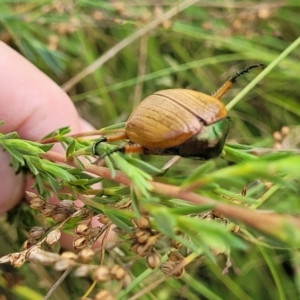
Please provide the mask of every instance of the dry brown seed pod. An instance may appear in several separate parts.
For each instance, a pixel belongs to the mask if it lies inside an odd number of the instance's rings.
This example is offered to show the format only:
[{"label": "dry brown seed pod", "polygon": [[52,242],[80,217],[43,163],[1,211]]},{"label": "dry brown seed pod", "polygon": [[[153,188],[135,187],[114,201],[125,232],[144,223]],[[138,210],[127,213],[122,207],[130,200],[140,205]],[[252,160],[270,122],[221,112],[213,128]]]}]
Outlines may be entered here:
[{"label": "dry brown seed pod", "polygon": [[35,226],[31,228],[29,232],[29,238],[32,239],[37,240],[41,238],[45,233],[46,231],[44,227],[39,226]]},{"label": "dry brown seed pod", "polygon": [[33,198],[38,198],[37,194],[33,193],[34,192],[25,191],[25,193],[26,193],[28,197]]},{"label": "dry brown seed pod", "polygon": [[285,138],[290,132],[290,128],[287,126],[283,126],[281,129],[281,133]]},{"label": "dry brown seed pod", "polygon": [[86,247],[87,243],[87,238],[82,236],[81,237],[75,238],[73,241],[73,246],[76,251],[79,251]]},{"label": "dry brown seed pod", "polygon": [[75,262],[78,258],[78,255],[75,253],[71,251],[66,251],[61,254],[61,258],[74,260]]},{"label": "dry brown seed pod", "polygon": [[11,264],[12,265],[17,268],[21,267],[24,263],[26,260],[26,252],[23,251],[23,252],[12,253],[9,258],[9,260]]},{"label": "dry brown seed pod", "polygon": [[134,237],[138,242],[138,243],[142,244],[146,243],[148,239],[149,239],[151,235],[149,231],[143,230],[136,232]]},{"label": "dry brown seed pod", "polygon": [[91,228],[90,236],[89,234],[90,239],[98,237],[102,229],[101,227],[95,227]]},{"label": "dry brown seed pod", "polygon": [[83,265],[79,267],[74,271],[73,275],[74,274],[77,277],[86,277],[89,273],[95,269],[95,266],[89,265]]},{"label": "dry brown seed pod", "polygon": [[138,244],[136,251],[137,251],[136,253],[142,257],[143,257],[147,255],[147,251],[149,250],[150,246],[151,245],[145,244]]},{"label": "dry brown seed pod", "polygon": [[135,253],[137,253],[137,250],[140,245],[141,244],[135,242],[131,245],[130,250],[131,251]]},{"label": "dry brown seed pod", "polygon": [[90,234],[91,230],[91,226],[88,222],[88,224],[80,224],[75,227],[75,230],[74,230],[76,234],[86,236]]},{"label": "dry brown seed pod", "polygon": [[273,133],[273,139],[278,142],[281,142],[282,140],[282,136],[280,132],[277,131]]},{"label": "dry brown seed pod", "polygon": [[109,280],[110,278],[110,271],[108,267],[101,265],[103,266],[99,266],[94,272],[93,275],[94,275],[94,279],[99,282],[105,282]]},{"label": "dry brown seed pod", "polygon": [[64,200],[63,200],[60,202],[61,206],[65,207],[66,209],[73,210],[74,208],[74,201],[66,199]]},{"label": "dry brown seed pod", "polygon": [[174,268],[176,265],[176,263],[172,261],[166,261],[162,263],[160,267],[161,271],[165,274],[167,274],[171,273]]},{"label": "dry brown seed pod", "polygon": [[106,225],[111,222],[110,220],[106,215],[102,214],[100,216],[99,214],[98,220],[99,222],[105,225]]},{"label": "dry brown seed pod", "polygon": [[51,252],[45,251],[41,249],[37,246],[33,247],[27,252],[26,258],[29,262],[33,262],[38,263],[44,265],[51,265],[60,260],[61,260],[61,258],[59,254]]},{"label": "dry brown seed pod", "polygon": [[52,246],[56,244],[59,240],[61,236],[61,232],[60,228],[58,228],[53,230],[48,233],[46,239],[46,243],[50,246]]},{"label": "dry brown seed pod", "polygon": [[31,208],[36,210],[40,210],[44,208],[44,206],[47,202],[40,198],[32,198],[30,201],[30,206]]},{"label": "dry brown seed pod", "polygon": [[172,239],[171,243],[172,247],[178,250],[182,248],[183,245],[181,243],[174,239]]},{"label": "dry brown seed pod", "polygon": [[276,149],[282,149],[282,144],[278,142],[276,142],[273,144],[273,148]]},{"label": "dry brown seed pod", "polygon": [[147,264],[148,267],[152,269],[154,269],[159,266],[161,262],[161,258],[160,254],[156,252],[151,252],[153,253],[148,254],[146,258]]},{"label": "dry brown seed pod", "polygon": [[54,267],[55,270],[58,271],[63,271],[69,268],[70,267],[74,266],[74,264],[75,264],[73,260],[67,259],[60,259],[59,261],[55,262]]},{"label": "dry brown seed pod", "polygon": [[93,212],[91,210],[83,208],[81,208],[72,214],[72,218],[79,217],[81,217],[83,219],[88,219],[92,217],[93,216]]},{"label": "dry brown seed pod", "polygon": [[232,231],[234,233],[236,233],[240,231],[240,226],[236,225],[232,228],[231,232]]},{"label": "dry brown seed pod", "polygon": [[54,212],[52,216],[51,216],[54,221],[59,223],[60,222],[61,222],[67,219],[70,215],[70,213],[68,209],[64,208],[57,208]]},{"label": "dry brown seed pod", "polygon": [[125,277],[127,273],[125,269],[119,265],[115,265],[113,266],[112,266],[110,270],[110,274],[112,279],[120,280],[124,278]]},{"label": "dry brown seed pod", "polygon": [[41,214],[45,217],[51,217],[54,213],[55,209],[56,211],[57,205],[50,203],[46,203],[43,208],[42,208],[40,212],[41,212]]},{"label": "dry brown seed pod", "polygon": [[79,257],[82,262],[85,263],[89,262],[93,259],[95,255],[95,251],[90,248],[83,248],[78,254]]},{"label": "dry brown seed pod", "polygon": [[150,236],[150,233],[149,232],[145,232],[145,233],[137,238],[137,242],[141,244],[145,244],[148,240]]},{"label": "dry brown seed pod", "polygon": [[103,20],[104,16],[103,12],[102,12],[98,10],[94,11],[93,10],[92,17],[93,19],[97,21],[99,21]]},{"label": "dry brown seed pod", "polygon": [[9,263],[11,258],[11,255],[13,254],[7,254],[9,255],[2,256],[0,259],[0,264],[7,263]]},{"label": "dry brown seed pod", "polygon": [[97,300],[114,300],[116,299],[115,295],[111,292],[107,290],[101,290],[96,294],[94,299]]},{"label": "dry brown seed pod", "polygon": [[185,268],[180,268],[179,270],[172,274],[174,278],[178,279],[178,278],[182,277],[185,271]]},{"label": "dry brown seed pod", "polygon": [[135,221],[137,227],[141,229],[147,229],[151,228],[151,224],[149,218],[145,217],[141,217]]},{"label": "dry brown seed pod", "polygon": [[37,244],[38,241],[34,239],[29,239],[25,241],[22,246],[23,249],[27,250],[33,246]]},{"label": "dry brown seed pod", "polygon": [[112,280],[113,279],[120,280],[124,278],[127,273],[125,269],[122,266],[118,265],[113,265],[115,266],[111,267],[110,272]]},{"label": "dry brown seed pod", "polygon": [[164,274],[168,274],[172,273],[172,276],[175,278],[180,278],[184,273],[185,269],[183,268],[181,268],[174,273],[171,272],[177,267],[177,263],[173,261],[167,261],[163,263],[162,263],[160,268],[161,270]]},{"label": "dry brown seed pod", "polygon": [[82,219],[89,219],[93,217],[93,215],[94,215],[92,210],[84,208],[79,209],[82,211]]},{"label": "dry brown seed pod", "polygon": [[169,252],[168,257],[169,261],[180,262],[185,258],[178,252],[176,251],[170,251],[170,254]]},{"label": "dry brown seed pod", "polygon": [[112,3],[112,4],[118,14],[123,15],[124,15],[124,12],[125,14],[127,8],[126,4],[119,1],[115,2]]},{"label": "dry brown seed pod", "polygon": [[132,280],[131,279],[130,275],[128,274],[126,274],[126,275],[122,281],[122,288],[124,288],[128,287]]}]

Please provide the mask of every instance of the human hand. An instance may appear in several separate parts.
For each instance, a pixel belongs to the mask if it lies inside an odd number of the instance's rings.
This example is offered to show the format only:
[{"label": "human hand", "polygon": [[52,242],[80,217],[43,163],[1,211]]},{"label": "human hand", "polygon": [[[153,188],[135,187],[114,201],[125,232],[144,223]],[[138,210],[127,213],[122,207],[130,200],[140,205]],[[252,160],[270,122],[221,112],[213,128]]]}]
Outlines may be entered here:
[{"label": "human hand", "polygon": [[[61,127],[69,126],[74,133],[78,133],[92,130],[92,126],[80,118],[72,102],[66,93],[49,78],[23,57],[5,44],[0,41],[0,121],[4,121],[5,125],[0,127],[0,132],[5,133],[16,131],[24,139],[35,141],[40,139],[47,134]],[[20,200],[23,195],[25,190],[30,190],[30,183],[20,174],[16,175],[13,169],[10,165],[10,157],[8,153],[4,152],[0,149],[0,213],[6,212],[16,205]],[[55,151],[62,151],[58,144]]]}]

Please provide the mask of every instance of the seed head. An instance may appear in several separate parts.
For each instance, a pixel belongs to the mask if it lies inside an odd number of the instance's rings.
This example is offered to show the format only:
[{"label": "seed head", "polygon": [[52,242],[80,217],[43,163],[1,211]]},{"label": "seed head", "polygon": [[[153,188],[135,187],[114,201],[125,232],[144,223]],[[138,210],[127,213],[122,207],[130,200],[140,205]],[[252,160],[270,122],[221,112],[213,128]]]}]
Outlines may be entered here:
[{"label": "seed head", "polygon": [[154,269],[160,265],[161,261],[161,255],[160,257],[159,253],[155,252],[152,252],[148,254],[146,258],[147,264],[148,267],[152,269]]},{"label": "seed head", "polygon": [[73,246],[76,251],[79,251],[86,247],[87,243],[88,242],[86,237],[80,236],[82,237],[75,238],[73,241]]},{"label": "seed head", "polygon": [[110,270],[111,278],[113,279],[120,280],[124,278],[127,273],[125,269],[119,265],[114,265]]},{"label": "seed head", "polygon": [[47,202],[42,199],[37,197],[38,198],[32,198],[30,201],[30,206],[31,208],[36,210],[40,210],[44,208],[44,206]]},{"label": "seed head", "polygon": [[49,232],[46,238],[46,243],[50,246],[52,246],[56,244],[59,240],[61,236],[61,231],[58,227],[57,229],[55,229]]},{"label": "seed head", "polygon": [[95,255],[95,251],[93,249],[89,248],[83,248],[78,254],[78,255],[80,259],[83,263],[87,263],[91,261],[94,257]]},{"label": "seed head", "polygon": [[109,280],[110,278],[110,271],[108,267],[106,266],[99,266],[94,272],[94,279],[99,282],[105,282]]}]

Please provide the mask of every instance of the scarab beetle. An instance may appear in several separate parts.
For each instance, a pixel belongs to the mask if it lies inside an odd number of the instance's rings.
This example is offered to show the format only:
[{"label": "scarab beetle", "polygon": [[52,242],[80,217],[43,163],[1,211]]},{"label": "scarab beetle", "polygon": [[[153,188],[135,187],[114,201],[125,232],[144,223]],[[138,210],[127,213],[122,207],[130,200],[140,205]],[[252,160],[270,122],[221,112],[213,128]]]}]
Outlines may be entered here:
[{"label": "scarab beetle", "polygon": [[144,99],[131,114],[126,123],[124,130],[117,134],[109,136],[105,136],[93,144],[93,153],[97,155],[96,146],[102,142],[109,142],[126,139],[130,142],[116,148],[105,154],[101,158],[116,152],[153,154],[160,155],[176,155],[198,159],[208,159],[218,157],[222,151],[230,126],[230,120],[225,106],[220,100],[223,95],[227,92],[239,77],[254,68],[263,68],[264,64],[254,64],[248,66],[241,70],[231,77],[211,96],[197,91],[185,89],[170,89],[158,91]]}]

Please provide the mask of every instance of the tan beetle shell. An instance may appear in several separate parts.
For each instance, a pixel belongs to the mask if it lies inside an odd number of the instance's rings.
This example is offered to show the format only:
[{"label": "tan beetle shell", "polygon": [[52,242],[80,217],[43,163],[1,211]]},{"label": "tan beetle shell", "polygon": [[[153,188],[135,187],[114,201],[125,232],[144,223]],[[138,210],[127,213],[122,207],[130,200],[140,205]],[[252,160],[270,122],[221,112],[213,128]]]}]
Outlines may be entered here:
[{"label": "tan beetle shell", "polygon": [[202,130],[203,125],[210,125],[227,116],[227,111],[223,103],[218,99],[200,92],[184,89],[169,89],[156,92],[143,100],[131,114],[125,126],[125,133],[132,142],[139,144],[146,148],[170,148],[181,144]]}]

